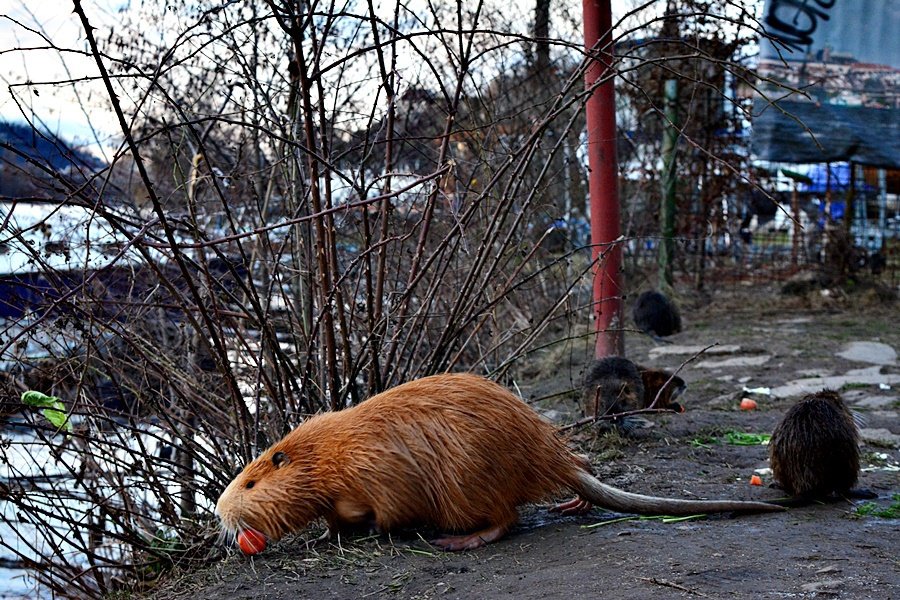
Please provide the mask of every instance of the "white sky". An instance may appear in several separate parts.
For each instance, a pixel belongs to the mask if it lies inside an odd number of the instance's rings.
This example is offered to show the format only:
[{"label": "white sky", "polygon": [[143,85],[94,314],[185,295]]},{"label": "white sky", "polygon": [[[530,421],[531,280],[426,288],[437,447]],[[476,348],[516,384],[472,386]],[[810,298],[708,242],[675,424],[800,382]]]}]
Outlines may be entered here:
[{"label": "white sky", "polygon": [[[93,152],[100,153],[118,137],[118,126],[108,107],[105,90],[100,81],[70,84],[66,81],[86,76],[95,77],[99,74],[92,58],[74,52],[87,51],[87,43],[77,16],[72,11],[71,1],[0,0],[0,119],[19,122],[27,119],[74,143],[88,144]],[[84,0],[85,10],[92,24],[98,28],[96,35],[102,39],[109,27],[117,24],[119,11],[128,11],[129,0]],[[509,0],[510,9],[521,15],[527,31],[534,0]],[[638,0],[613,0],[614,19],[642,1]],[[576,0],[557,0],[572,15],[581,14],[581,3]],[[406,0],[409,10],[422,0]],[[665,6],[664,0],[659,0],[653,8]],[[48,39],[57,48],[48,48]],[[389,0],[384,4],[393,6],[393,0]],[[162,0],[145,0],[152,3]]]},{"label": "white sky", "polygon": [[[0,0],[0,119],[15,122],[29,121],[58,135],[75,145],[86,144],[93,153],[103,154],[102,146],[107,146],[118,137],[118,124],[108,108],[105,89],[100,81],[73,83],[66,82],[86,76],[97,77],[98,72],[93,59],[82,54],[88,47],[78,16],[73,11],[71,1]],[[109,26],[115,26],[118,6],[127,12],[129,0],[84,0],[85,11],[92,25],[98,28],[94,35],[103,40]],[[393,13],[393,0],[384,3],[388,21]],[[422,0],[406,0],[409,10]],[[534,0],[512,0],[517,4],[531,4]],[[162,0],[146,0],[152,3]],[[523,7],[523,15],[529,14]]]},{"label": "white sky", "polygon": [[[111,119],[96,116],[105,94],[100,83],[81,83],[75,86],[59,82],[98,74],[92,58],[66,51],[88,49],[80,22],[68,2],[13,0],[0,0],[0,119],[16,122],[28,119],[67,139],[95,144],[94,129],[102,139],[116,132]],[[114,20],[115,13],[110,9],[112,2],[108,0],[86,0],[84,5],[90,21],[102,29]],[[48,39],[56,48],[49,48]],[[34,85],[21,85],[30,82]]]}]

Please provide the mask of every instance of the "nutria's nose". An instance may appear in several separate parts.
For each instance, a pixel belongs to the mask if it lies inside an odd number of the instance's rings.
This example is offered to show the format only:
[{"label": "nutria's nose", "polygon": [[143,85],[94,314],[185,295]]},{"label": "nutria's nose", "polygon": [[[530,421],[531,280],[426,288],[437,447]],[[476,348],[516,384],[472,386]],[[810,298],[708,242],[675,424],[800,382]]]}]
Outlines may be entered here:
[{"label": "nutria's nose", "polygon": [[217,517],[221,517],[223,511],[226,507],[226,497],[231,496],[233,490],[235,486],[235,481],[231,481],[220,494],[216,502],[214,513]]}]

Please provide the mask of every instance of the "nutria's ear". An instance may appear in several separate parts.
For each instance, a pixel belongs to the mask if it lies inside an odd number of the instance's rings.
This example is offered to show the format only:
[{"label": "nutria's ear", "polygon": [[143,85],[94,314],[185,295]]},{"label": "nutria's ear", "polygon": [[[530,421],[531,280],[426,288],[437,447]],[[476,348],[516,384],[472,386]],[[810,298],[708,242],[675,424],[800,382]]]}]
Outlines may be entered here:
[{"label": "nutria's ear", "polygon": [[290,463],[290,458],[285,452],[278,452],[274,453],[271,460],[276,469],[286,465]]}]

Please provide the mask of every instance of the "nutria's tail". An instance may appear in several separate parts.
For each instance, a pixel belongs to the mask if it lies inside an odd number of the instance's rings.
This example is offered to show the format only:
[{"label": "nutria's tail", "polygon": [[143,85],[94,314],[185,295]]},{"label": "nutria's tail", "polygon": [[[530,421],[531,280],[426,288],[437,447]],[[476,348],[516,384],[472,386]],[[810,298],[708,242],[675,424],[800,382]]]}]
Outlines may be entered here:
[{"label": "nutria's tail", "polygon": [[784,511],[784,507],[764,502],[723,500],[696,500],[674,499],[643,495],[624,491],[603,483],[587,472],[581,472],[578,478],[578,486],[575,491],[584,499],[598,506],[620,512],[646,514],[685,515],[718,512],[769,512]]}]

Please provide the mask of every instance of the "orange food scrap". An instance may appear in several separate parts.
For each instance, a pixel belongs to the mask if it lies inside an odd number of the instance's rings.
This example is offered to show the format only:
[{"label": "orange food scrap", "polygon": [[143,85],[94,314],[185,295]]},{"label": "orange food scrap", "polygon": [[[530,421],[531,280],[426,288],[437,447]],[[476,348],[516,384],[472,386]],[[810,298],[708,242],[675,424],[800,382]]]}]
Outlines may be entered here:
[{"label": "orange food scrap", "polygon": [[758,486],[762,486],[762,481],[760,476],[755,474],[751,476],[750,481],[750,485]]},{"label": "orange food scrap", "polygon": [[756,409],[758,405],[756,401],[752,399],[748,398],[743,398],[740,403],[740,409],[746,411],[752,410]]}]

